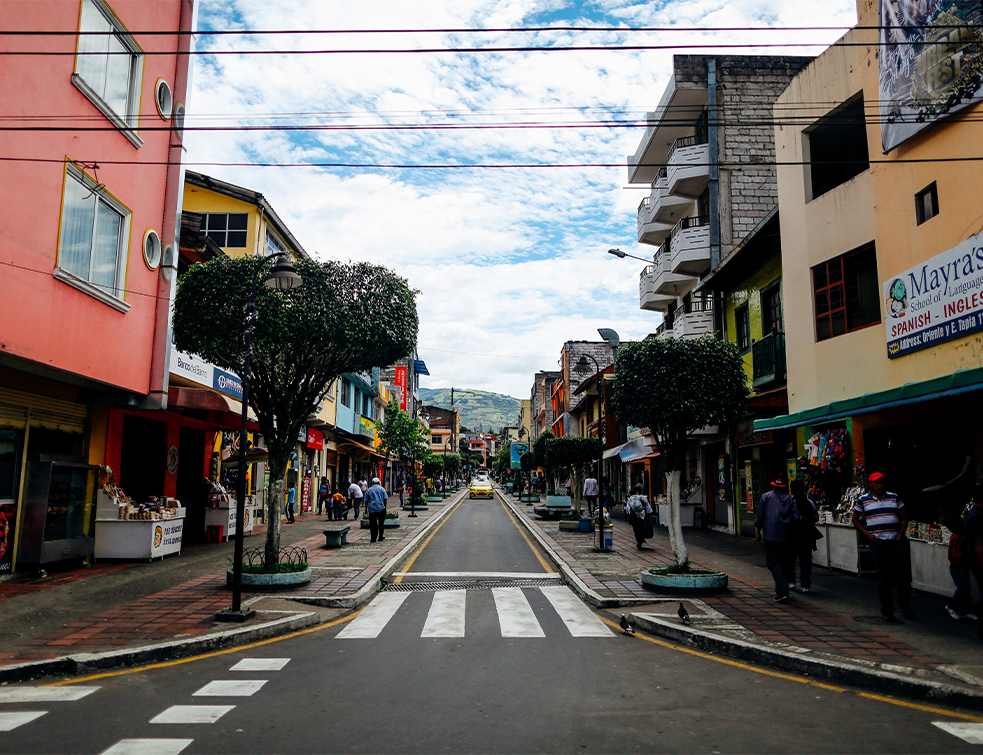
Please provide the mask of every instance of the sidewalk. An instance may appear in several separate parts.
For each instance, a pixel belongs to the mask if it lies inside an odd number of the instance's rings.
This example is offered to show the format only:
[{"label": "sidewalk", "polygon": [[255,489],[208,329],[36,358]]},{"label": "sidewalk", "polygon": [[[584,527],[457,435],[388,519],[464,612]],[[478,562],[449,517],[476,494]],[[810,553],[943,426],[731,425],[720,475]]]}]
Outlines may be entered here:
[{"label": "sidewalk", "polygon": [[[890,626],[881,619],[875,580],[814,566],[811,594],[794,593],[787,603],[775,604],[773,579],[766,568],[762,543],[708,530],[684,529],[684,537],[693,567],[726,571],[730,582],[727,591],[697,596],[654,591],[639,584],[641,571],[675,564],[666,528],[657,526],[654,538],[638,551],[629,524],[615,517],[612,552],[594,552],[597,534],[560,531],[557,522],[534,518],[532,508],[507,495],[506,502],[547,550],[578,592],[597,607],[610,609],[614,618],[625,612],[637,627],[676,642],[789,671],[901,694],[928,695],[983,709],[983,643],[976,637],[977,623],[952,620],[944,611],[946,599],[917,592],[912,601],[916,619]],[[693,620],[686,626],[676,614],[682,602]]]},{"label": "sidewalk", "polygon": [[[257,610],[257,618],[238,626],[214,622],[214,613],[231,605],[231,593],[226,584],[226,573],[233,551],[233,543],[194,546],[179,555],[148,563],[106,562],[36,578],[17,578],[0,583],[0,683],[50,673],[81,673],[90,669],[150,661],[248,642],[318,624],[370,599],[384,577],[395,568],[395,560],[463,495],[463,491],[410,517],[410,511],[400,511],[400,527],[386,529],[384,542],[370,543],[369,529],[361,529],[358,521],[329,522],[324,516],[298,515],[295,525],[282,525],[281,545],[306,548],[314,578],[308,586],[288,593],[252,593],[243,587],[243,603]],[[349,525],[348,545],[336,550],[325,548],[324,528]],[[245,538],[246,549],[262,547],[265,539],[265,525]],[[388,510],[399,510],[399,496],[389,498]]]}]

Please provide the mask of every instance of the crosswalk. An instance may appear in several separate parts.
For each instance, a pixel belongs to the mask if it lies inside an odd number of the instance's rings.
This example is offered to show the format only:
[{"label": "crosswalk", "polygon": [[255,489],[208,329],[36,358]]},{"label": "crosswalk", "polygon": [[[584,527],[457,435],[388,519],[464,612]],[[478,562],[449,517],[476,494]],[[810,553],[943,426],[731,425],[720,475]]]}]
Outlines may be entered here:
[{"label": "crosswalk", "polygon": [[[601,638],[615,636],[611,629],[565,586],[542,586],[537,588],[495,587],[490,590],[501,638],[545,638],[546,634],[525,592],[540,592],[552,607],[572,638]],[[418,600],[430,600],[431,604],[420,634],[420,638],[464,638],[466,634],[466,611],[468,603],[479,592],[460,589],[446,589],[432,593],[386,592],[380,594],[335,637],[341,640],[377,638],[396,616],[399,610],[411,595]]]}]

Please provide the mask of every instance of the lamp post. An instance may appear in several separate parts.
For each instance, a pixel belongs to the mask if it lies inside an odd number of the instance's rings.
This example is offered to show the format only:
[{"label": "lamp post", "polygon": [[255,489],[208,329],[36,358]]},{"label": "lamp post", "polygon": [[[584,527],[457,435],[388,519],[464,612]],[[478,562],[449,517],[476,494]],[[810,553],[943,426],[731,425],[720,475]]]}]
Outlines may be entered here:
[{"label": "lamp post", "polygon": [[596,360],[591,356],[585,353],[580,356],[573,370],[579,374],[586,374],[590,372],[590,365],[587,360],[593,362],[598,381],[598,423],[597,434],[599,445],[597,464],[598,500],[597,512],[598,544],[596,550],[600,551],[607,550],[604,546],[604,538],[603,499],[601,486],[603,453],[602,428],[602,401],[600,368]]},{"label": "lamp post", "polygon": [[233,596],[231,608],[218,612],[215,616],[216,621],[233,622],[243,622],[256,615],[254,610],[243,611],[241,607],[241,594],[245,499],[246,491],[246,471],[247,419],[251,374],[252,335],[258,315],[256,307],[257,292],[261,275],[266,269],[269,262],[275,261],[273,268],[261,282],[268,287],[284,291],[301,286],[303,282],[284,252],[277,252],[260,260],[253,272],[249,297],[245,306],[244,354],[241,378],[242,386],[242,405],[239,444],[236,512],[236,532],[234,544],[233,579]]},{"label": "lamp post", "polygon": [[639,257],[628,253],[626,253],[621,250],[616,248],[608,249],[607,253],[617,257],[623,259],[627,257],[645,262],[648,264],[652,264],[652,260],[644,258]]}]

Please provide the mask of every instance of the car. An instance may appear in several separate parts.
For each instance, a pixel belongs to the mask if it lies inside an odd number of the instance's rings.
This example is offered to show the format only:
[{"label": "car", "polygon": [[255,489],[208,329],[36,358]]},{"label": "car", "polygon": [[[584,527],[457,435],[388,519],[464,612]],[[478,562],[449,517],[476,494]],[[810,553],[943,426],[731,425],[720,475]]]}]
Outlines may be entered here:
[{"label": "car", "polygon": [[469,493],[469,498],[478,498],[482,497],[491,499],[494,497],[492,484],[490,480],[477,478],[471,482]]}]

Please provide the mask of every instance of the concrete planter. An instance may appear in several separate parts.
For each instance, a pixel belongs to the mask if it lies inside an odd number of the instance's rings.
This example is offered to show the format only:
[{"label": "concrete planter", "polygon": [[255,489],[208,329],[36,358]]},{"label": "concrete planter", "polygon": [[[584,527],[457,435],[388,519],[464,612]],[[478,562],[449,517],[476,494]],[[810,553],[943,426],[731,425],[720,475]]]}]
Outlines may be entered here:
[{"label": "concrete planter", "polygon": [[560,519],[565,515],[569,515],[573,513],[573,509],[566,509],[558,507],[538,506],[534,508],[534,514],[540,518],[552,520]]},{"label": "concrete planter", "polygon": [[572,508],[573,505],[571,496],[565,496],[547,495],[546,506],[552,508],[552,507],[568,509]]},{"label": "concrete planter", "polygon": [[[414,507],[416,511],[425,511],[429,510],[429,505],[426,504],[422,505],[418,504]],[[403,511],[410,511],[414,508],[408,503],[404,503],[402,507],[401,507]]]},{"label": "concrete planter", "polygon": [[559,529],[562,531],[577,532],[581,532],[581,525],[579,520],[559,520]]},{"label": "concrete planter", "polygon": [[[257,574],[243,573],[241,585],[245,588],[272,590],[281,589],[288,589],[308,584],[312,577],[312,570],[308,567],[306,570],[297,572],[287,572],[268,574]],[[233,572],[230,568],[227,572],[227,585],[231,587],[233,580]]]},{"label": "concrete planter", "polygon": [[[384,528],[395,528],[400,526],[399,519],[386,519],[384,522]],[[360,529],[369,529],[369,521],[366,517],[360,520]],[[417,507],[417,511],[422,510],[421,507]]]},{"label": "concrete planter", "polygon": [[713,591],[726,590],[728,583],[728,575],[722,572],[681,574],[656,574],[648,570],[641,572],[641,584],[647,588],[660,590]]}]

